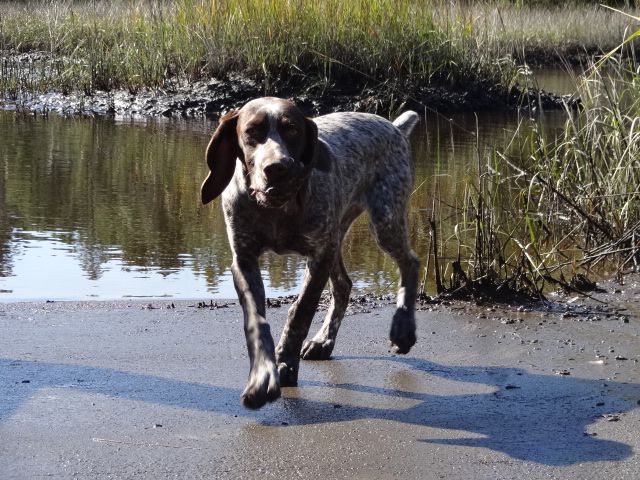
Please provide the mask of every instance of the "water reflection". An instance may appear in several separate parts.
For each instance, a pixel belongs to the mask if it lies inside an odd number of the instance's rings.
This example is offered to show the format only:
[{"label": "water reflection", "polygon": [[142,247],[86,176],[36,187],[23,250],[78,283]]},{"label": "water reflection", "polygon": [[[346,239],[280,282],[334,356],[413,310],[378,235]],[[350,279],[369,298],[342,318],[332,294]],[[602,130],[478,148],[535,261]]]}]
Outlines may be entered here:
[{"label": "water reflection", "polygon": [[[53,116],[46,118],[0,111],[0,300],[140,296],[203,297],[228,298],[236,296],[228,273],[231,259],[218,201],[207,207],[200,206],[199,185],[205,174],[204,150],[213,125],[206,120],[189,122],[158,120],[124,122],[101,118],[65,119]],[[473,176],[478,154],[493,144],[502,145],[517,127],[518,115],[489,113],[481,116],[459,115],[453,118],[455,128],[446,118],[430,117],[417,128],[414,146],[418,178],[409,216],[413,245],[421,259],[425,259],[428,246],[428,220],[434,196],[454,208],[462,197],[465,180]],[[344,245],[345,261],[357,290],[386,291],[397,281],[393,261],[374,246],[365,217],[355,223]],[[267,255],[263,262],[268,296],[296,293],[304,267],[300,257]],[[471,134],[477,130],[481,141]]]}]

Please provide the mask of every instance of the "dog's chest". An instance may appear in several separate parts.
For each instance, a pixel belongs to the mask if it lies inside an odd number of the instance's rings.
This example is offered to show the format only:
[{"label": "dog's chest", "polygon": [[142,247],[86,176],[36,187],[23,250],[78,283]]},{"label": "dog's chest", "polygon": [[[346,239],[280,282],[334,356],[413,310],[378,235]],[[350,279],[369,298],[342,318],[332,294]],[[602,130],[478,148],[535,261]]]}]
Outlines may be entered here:
[{"label": "dog's chest", "polygon": [[283,217],[275,221],[269,221],[263,222],[261,226],[263,242],[265,249],[271,250],[278,254],[297,253],[305,256],[309,256],[320,250],[328,242],[326,225],[318,219],[311,218],[304,219]]}]

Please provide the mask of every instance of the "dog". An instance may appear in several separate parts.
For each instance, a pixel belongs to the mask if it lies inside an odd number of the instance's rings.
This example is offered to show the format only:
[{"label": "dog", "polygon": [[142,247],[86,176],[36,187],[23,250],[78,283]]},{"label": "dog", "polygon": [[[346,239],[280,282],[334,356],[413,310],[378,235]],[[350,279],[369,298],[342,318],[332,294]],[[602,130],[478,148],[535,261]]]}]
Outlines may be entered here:
[{"label": "dog", "polygon": [[[397,307],[392,320],[389,338],[395,353],[406,354],[416,342],[415,307],[420,263],[410,247],[407,231],[406,211],[414,180],[414,169],[408,138],[419,117],[415,112],[407,111],[393,122],[376,115],[356,112],[333,113],[309,119],[290,101],[272,97],[254,99],[223,116],[207,147],[206,159],[210,172],[201,187],[202,203],[206,204],[220,196],[233,257],[232,274],[244,318],[244,327],[251,371],[240,401],[247,407],[256,409],[280,397],[280,386],[297,386],[300,357],[310,360],[329,360],[348,303],[352,285],[343,262],[341,244],[352,222],[363,212],[367,212],[378,244],[397,262],[400,273]],[[306,269],[300,294],[290,308],[279,343],[275,346],[266,317],[264,286],[259,267],[259,257],[267,249],[279,254],[296,253],[307,258]],[[321,328],[311,340],[305,340],[326,282],[330,281],[331,303]]]}]

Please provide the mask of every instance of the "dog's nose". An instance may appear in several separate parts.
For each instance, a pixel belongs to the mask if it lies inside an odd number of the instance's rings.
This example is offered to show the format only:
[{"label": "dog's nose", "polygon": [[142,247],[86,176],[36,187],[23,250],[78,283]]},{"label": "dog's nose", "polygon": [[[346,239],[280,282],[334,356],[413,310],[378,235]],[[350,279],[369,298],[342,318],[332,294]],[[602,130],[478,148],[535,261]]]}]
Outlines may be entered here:
[{"label": "dog's nose", "polygon": [[263,167],[263,171],[268,181],[273,181],[279,179],[285,175],[286,175],[288,168],[286,160],[276,161],[268,164]]}]

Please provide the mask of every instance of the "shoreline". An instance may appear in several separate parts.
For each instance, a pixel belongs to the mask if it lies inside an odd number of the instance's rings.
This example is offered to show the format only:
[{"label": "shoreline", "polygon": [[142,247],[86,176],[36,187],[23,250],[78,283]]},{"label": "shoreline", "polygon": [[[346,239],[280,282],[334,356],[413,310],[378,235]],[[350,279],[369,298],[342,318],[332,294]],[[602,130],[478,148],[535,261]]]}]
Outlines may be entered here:
[{"label": "shoreline", "polygon": [[[631,273],[626,276],[622,285],[612,279],[599,282],[597,292],[550,293],[547,300],[524,301],[519,297],[502,302],[486,298],[450,298],[424,295],[419,297],[416,303],[416,312],[426,312],[442,309],[451,312],[463,312],[482,320],[486,319],[501,320],[510,315],[519,316],[537,312],[546,316],[556,316],[560,319],[568,318],[583,319],[587,321],[616,320],[626,324],[632,319],[640,324],[640,273]],[[199,310],[240,309],[237,298],[220,299],[197,297],[189,298],[151,297],[135,297],[57,300],[36,299],[28,300],[0,300],[0,316],[4,311],[31,309],[57,311],[85,309],[106,310],[110,308],[132,308],[140,310],[173,310],[178,307]],[[390,289],[389,293],[379,295],[371,294],[357,294],[350,297],[346,315],[367,314],[384,309],[391,309],[395,304],[395,289]],[[266,298],[267,317],[285,311],[296,298],[296,294]],[[329,309],[330,295],[325,290],[315,312],[324,312]]]},{"label": "shoreline", "polygon": [[391,86],[376,88],[363,84],[337,85],[318,91],[313,90],[311,85],[288,81],[269,83],[269,90],[261,80],[239,75],[232,75],[226,78],[192,82],[175,82],[162,89],[146,88],[134,93],[124,90],[108,91],[98,91],[92,94],[51,92],[37,93],[22,93],[15,96],[0,97],[0,110],[45,115],[53,113],[63,116],[110,116],[120,118],[146,118],[150,117],[181,118],[217,118],[226,111],[240,107],[250,99],[263,96],[276,96],[291,99],[308,115],[319,115],[339,111],[363,111],[388,116],[402,110],[411,109],[422,115],[433,112],[444,113],[456,113],[468,111],[506,111],[542,109],[556,110],[568,107],[579,108],[579,101],[571,95],[559,95],[541,90],[524,89],[516,85],[508,93],[503,87],[496,85],[475,85],[465,91],[438,86],[418,86],[409,91],[402,91]]}]

